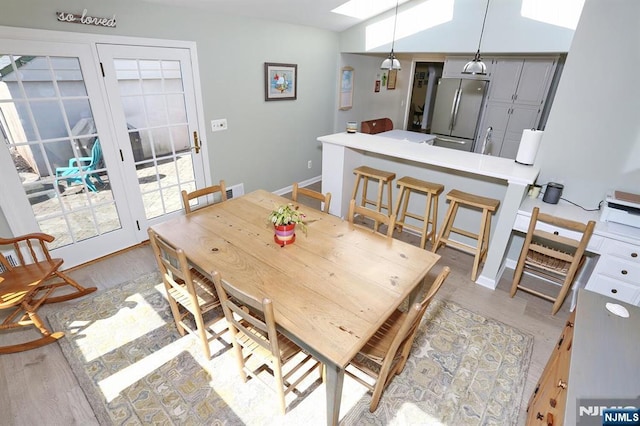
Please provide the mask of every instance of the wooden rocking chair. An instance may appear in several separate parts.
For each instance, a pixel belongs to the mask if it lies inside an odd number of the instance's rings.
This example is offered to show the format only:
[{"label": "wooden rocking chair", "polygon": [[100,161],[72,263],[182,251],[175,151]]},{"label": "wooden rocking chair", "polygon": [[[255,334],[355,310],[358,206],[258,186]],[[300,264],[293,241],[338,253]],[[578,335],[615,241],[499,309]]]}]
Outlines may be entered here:
[{"label": "wooden rocking chair", "polygon": [[[54,240],[53,236],[42,233],[34,233],[14,238],[0,238],[0,246],[12,246],[16,257],[12,262],[0,254],[0,310],[8,309],[12,310],[0,324],[0,330],[5,330],[32,325],[36,327],[43,336],[37,339],[23,343],[4,346],[0,346],[0,354],[20,352],[36,348],[53,342],[63,337],[64,333],[50,331],[36,312],[43,303],[54,303],[73,299],[95,291],[97,287],[85,288],[59,270],[64,261],[60,258],[51,258],[46,244]],[[74,291],[51,297],[52,293],[57,289],[64,286],[74,287]]]}]

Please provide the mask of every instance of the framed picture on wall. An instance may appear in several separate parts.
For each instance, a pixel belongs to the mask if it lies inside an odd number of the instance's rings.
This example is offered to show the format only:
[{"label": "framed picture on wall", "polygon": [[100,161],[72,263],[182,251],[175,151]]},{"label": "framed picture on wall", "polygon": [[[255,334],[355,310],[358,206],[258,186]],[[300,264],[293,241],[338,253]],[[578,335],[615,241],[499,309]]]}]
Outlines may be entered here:
[{"label": "framed picture on wall", "polygon": [[297,100],[297,64],[269,63],[264,63],[265,81],[265,101],[286,100]]},{"label": "framed picture on wall", "polygon": [[388,74],[387,84],[387,88],[388,90],[392,90],[396,88],[397,72],[397,70],[390,70]]},{"label": "framed picture on wall", "polygon": [[340,89],[339,98],[339,110],[347,110],[352,108],[353,104],[353,83],[354,71],[352,67],[343,67],[341,71]]}]

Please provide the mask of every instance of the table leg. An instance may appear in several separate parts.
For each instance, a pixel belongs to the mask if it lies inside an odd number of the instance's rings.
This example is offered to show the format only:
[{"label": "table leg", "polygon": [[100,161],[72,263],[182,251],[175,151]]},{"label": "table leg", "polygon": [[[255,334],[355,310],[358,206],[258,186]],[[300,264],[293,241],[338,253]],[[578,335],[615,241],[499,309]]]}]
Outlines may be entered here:
[{"label": "table leg", "polygon": [[336,365],[329,364],[325,364],[326,378],[326,394],[327,404],[326,408],[327,420],[327,425],[332,426],[337,426],[339,422],[339,416],[342,392],[344,377],[344,369]]}]

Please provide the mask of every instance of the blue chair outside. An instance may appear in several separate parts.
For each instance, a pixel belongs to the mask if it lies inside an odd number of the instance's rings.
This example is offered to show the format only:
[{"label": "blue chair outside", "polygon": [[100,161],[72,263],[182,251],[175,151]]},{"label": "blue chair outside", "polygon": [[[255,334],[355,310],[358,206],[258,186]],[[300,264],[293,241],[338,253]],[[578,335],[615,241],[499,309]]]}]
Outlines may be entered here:
[{"label": "blue chair outside", "polygon": [[[97,169],[102,158],[102,151],[100,142],[97,138],[91,150],[91,157],[70,158],[68,167],[60,167],[56,168],[56,185],[59,185],[58,181],[62,179],[66,180],[68,186],[76,182],[80,182],[84,181],[87,187],[93,192],[97,192],[97,188],[91,178],[93,178],[102,185],[105,185],[97,173],[90,173]],[[85,173],[82,175],[79,173]]]}]

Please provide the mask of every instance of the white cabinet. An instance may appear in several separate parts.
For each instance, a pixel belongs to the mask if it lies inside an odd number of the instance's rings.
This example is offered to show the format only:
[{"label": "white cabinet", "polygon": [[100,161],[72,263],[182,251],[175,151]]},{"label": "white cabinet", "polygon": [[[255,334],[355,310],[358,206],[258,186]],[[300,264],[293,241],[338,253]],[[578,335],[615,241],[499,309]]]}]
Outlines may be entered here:
[{"label": "white cabinet", "polygon": [[592,274],[586,286],[586,289],[618,299],[628,303],[640,305],[640,245],[632,244],[611,239],[607,239],[603,245],[600,257]]},{"label": "white cabinet", "polygon": [[502,157],[515,159],[518,149],[523,129],[538,128],[540,118],[555,71],[558,57],[542,57],[540,58],[498,58],[493,61],[488,94],[485,105],[485,110],[481,123],[480,140],[484,139],[486,132],[489,127],[493,129],[488,148],[485,152]]}]

